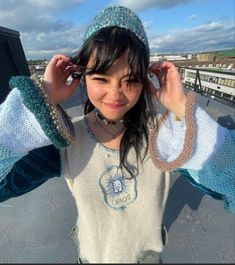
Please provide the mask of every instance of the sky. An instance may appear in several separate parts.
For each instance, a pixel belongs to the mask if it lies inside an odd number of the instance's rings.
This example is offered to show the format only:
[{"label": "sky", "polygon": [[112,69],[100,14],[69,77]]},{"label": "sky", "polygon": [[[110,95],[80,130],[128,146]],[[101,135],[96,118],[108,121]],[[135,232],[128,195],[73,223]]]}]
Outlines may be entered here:
[{"label": "sky", "polygon": [[235,5],[235,0],[98,0],[0,0],[0,26],[12,29],[19,32],[23,48],[27,59],[49,59],[55,54],[60,54],[71,55],[78,51],[86,28],[98,12],[109,6],[120,5],[128,7],[137,13],[143,24],[148,38],[151,53],[166,54],[170,54],[195,53],[200,52],[226,49],[235,47]]}]

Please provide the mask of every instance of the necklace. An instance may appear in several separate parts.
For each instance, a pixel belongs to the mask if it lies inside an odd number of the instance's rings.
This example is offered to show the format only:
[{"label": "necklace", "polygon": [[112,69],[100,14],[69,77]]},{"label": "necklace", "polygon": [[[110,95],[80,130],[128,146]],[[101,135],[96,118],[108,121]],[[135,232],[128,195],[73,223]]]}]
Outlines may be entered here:
[{"label": "necklace", "polygon": [[119,129],[119,130],[114,133],[109,132],[98,120],[99,119],[95,118],[95,123],[99,125],[105,132],[112,136],[113,140],[114,139],[122,132],[125,127],[124,126]]},{"label": "necklace", "polygon": [[125,120],[121,119],[118,121],[111,121],[106,119],[101,115],[97,109],[95,109],[95,114],[97,119],[98,117],[100,121],[101,120],[105,125],[112,124],[117,124],[118,122],[123,123],[123,121]]}]

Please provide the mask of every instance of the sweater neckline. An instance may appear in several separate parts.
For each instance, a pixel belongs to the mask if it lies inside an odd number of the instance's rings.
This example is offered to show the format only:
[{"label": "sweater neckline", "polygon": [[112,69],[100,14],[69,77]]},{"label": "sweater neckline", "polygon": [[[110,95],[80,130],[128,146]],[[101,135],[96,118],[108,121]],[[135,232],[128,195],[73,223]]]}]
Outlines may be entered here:
[{"label": "sweater neckline", "polygon": [[107,147],[100,142],[91,130],[89,126],[88,121],[86,116],[84,116],[83,122],[84,120],[84,125],[91,138],[98,146],[98,147],[102,149],[106,152],[112,153],[115,154],[119,154],[119,150],[108,147]]}]

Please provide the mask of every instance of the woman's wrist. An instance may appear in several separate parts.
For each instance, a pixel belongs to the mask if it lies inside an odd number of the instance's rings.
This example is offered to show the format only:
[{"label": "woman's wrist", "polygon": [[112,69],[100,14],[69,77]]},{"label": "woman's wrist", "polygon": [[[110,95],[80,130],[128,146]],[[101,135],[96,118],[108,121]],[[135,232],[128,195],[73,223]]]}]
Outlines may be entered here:
[{"label": "woman's wrist", "polygon": [[174,109],[171,111],[173,112],[175,116],[175,120],[179,121],[183,119],[185,116],[186,104],[187,100],[187,96],[185,94],[185,96],[179,103],[175,104]]},{"label": "woman's wrist", "polygon": [[[192,153],[194,141],[195,141],[196,124],[194,112],[195,106],[195,102],[196,96],[194,92],[191,91],[186,94],[185,115],[184,120],[185,118],[185,124],[186,128],[184,141],[183,148],[182,152],[179,154],[177,158],[170,162],[163,159],[159,153],[156,143],[161,126],[164,124],[169,114],[169,110],[162,114],[161,118],[158,120],[157,125],[153,129],[150,134],[149,139],[149,147],[150,155],[154,163],[160,170],[165,171],[170,171],[180,167],[189,159]],[[171,112],[175,114],[172,110]]]}]

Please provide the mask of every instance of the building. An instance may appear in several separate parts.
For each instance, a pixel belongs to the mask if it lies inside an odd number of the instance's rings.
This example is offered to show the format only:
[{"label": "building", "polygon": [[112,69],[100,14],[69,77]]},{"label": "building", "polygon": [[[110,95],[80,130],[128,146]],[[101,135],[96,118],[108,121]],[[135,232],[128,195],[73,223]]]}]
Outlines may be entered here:
[{"label": "building", "polygon": [[173,61],[183,61],[187,60],[188,56],[178,55],[173,55],[161,54],[163,55],[155,54],[151,54],[150,57],[150,63],[154,63],[155,62],[164,60]]},{"label": "building", "polygon": [[212,69],[204,68],[184,68],[180,67],[180,70],[182,78],[182,82],[185,88],[190,90],[194,90],[194,91],[207,96],[221,98],[235,104],[235,71],[221,70],[220,71]]}]

